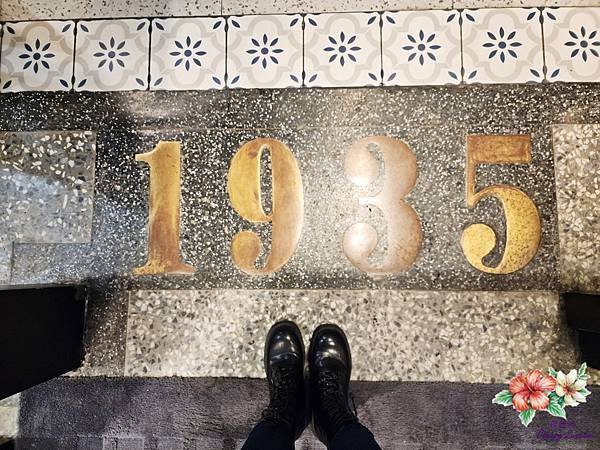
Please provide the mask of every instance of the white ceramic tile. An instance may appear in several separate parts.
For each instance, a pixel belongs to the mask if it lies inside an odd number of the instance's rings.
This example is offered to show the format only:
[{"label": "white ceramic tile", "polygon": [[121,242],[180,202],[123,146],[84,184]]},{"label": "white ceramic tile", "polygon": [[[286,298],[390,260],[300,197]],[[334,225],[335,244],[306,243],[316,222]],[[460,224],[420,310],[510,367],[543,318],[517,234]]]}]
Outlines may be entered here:
[{"label": "white ceramic tile", "polygon": [[145,89],[147,85],[148,72],[149,34],[149,19],[119,19],[115,20],[81,21],[77,25],[77,36],[75,58],[75,89],[79,91],[108,91]]},{"label": "white ceramic tile", "polygon": [[254,14],[300,13],[346,12],[365,11],[402,10],[447,9],[452,8],[452,0],[330,0],[326,1],[320,0],[223,0],[223,14],[231,15]]},{"label": "white ceramic tile", "polygon": [[1,19],[13,21],[22,20],[48,20],[52,19],[99,18],[140,17],[193,16],[221,15],[221,0],[113,0],[109,1],[105,0],[2,0]]},{"label": "white ceramic tile", "polygon": [[371,86],[380,84],[381,78],[380,13],[333,13],[335,14],[306,15],[305,20],[305,81],[306,86],[333,87]]},{"label": "white ceramic tile", "polygon": [[37,21],[29,22],[8,23],[4,25],[4,35],[2,44],[0,80],[3,92],[26,91],[32,90],[41,91],[67,90],[71,88],[71,81],[73,70],[74,28],[74,22],[68,21]]},{"label": "white ceramic tile", "polygon": [[302,80],[302,17],[298,15],[263,15],[255,16],[232,17],[228,18],[227,50],[227,85],[232,88],[273,88],[300,87]]},{"label": "white ceramic tile", "polygon": [[225,88],[225,18],[170,18],[168,19],[153,19],[152,24],[152,33],[150,75],[150,88],[154,90],[195,90],[217,88]]},{"label": "white ceramic tile", "polygon": [[449,11],[420,11],[389,13],[383,13],[382,43],[383,55],[383,85],[427,85],[458,84],[461,80],[461,40],[460,35],[459,12],[455,10]]},{"label": "white ceramic tile", "polygon": [[544,32],[546,63],[547,68],[546,77],[549,81],[587,82],[600,82],[600,7],[594,8],[568,8],[546,9],[547,13],[544,19]]},{"label": "white ceramic tile", "polygon": [[541,24],[537,17],[539,10],[535,8],[503,8],[497,9],[466,10],[461,13],[463,21],[462,31],[464,79],[467,83],[515,83],[538,82],[543,80],[543,54]]}]

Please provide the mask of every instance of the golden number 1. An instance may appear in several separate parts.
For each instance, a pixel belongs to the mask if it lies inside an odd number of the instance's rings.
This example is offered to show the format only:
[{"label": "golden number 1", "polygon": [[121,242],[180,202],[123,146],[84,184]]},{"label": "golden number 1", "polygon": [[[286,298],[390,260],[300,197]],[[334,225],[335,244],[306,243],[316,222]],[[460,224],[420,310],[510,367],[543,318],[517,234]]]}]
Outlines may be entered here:
[{"label": "golden number 1", "polygon": [[506,238],[505,251],[499,264],[495,267],[486,266],[482,260],[496,247],[496,235],[492,228],[485,224],[472,224],[463,231],[461,242],[462,249],[469,263],[482,272],[494,274],[506,274],[518,271],[527,265],[535,256],[541,240],[541,229],[540,218],[536,205],[524,192],[513,186],[502,184],[489,186],[477,192],[475,190],[476,171],[479,164],[525,164],[531,162],[531,144],[529,136],[467,136],[467,171],[466,175],[467,195],[467,207],[474,208],[483,197],[496,197],[502,204],[506,219]]},{"label": "golden number 1", "polygon": [[[250,231],[242,231],[235,235],[231,244],[232,257],[235,264],[243,271],[249,274],[262,275],[273,273],[286,264],[296,250],[300,238],[303,222],[303,187],[300,173],[296,160],[286,145],[274,139],[259,138],[244,144],[233,157],[228,174],[228,191],[231,203],[238,214],[247,220],[256,223],[272,223],[272,238],[271,251],[263,268],[255,268],[256,261],[262,249],[262,243],[257,235]],[[262,152],[266,150],[270,151],[272,163],[272,214],[266,214],[262,206],[260,180],[261,169],[260,164]]]},{"label": "golden number 1", "polygon": [[174,274],[187,274],[195,272],[195,268],[184,263],[181,259],[179,247],[180,229],[180,172],[181,168],[180,153],[180,142],[161,141],[151,152],[136,155],[135,160],[146,162],[150,167],[149,231],[148,258],[145,265],[134,269],[134,274],[141,275],[167,273]]}]

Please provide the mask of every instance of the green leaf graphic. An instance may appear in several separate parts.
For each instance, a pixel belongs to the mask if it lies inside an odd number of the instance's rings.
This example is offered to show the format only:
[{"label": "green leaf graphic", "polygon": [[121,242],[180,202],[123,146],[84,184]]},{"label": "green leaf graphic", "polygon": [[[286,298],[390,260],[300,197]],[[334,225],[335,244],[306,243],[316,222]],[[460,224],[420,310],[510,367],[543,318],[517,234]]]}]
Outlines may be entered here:
[{"label": "green leaf graphic", "polygon": [[530,410],[523,411],[519,414],[519,418],[522,424],[526,427],[529,425],[535,416],[536,411],[532,409],[528,409]]},{"label": "green leaf graphic", "polygon": [[550,375],[554,377],[558,376],[557,375],[557,371],[554,368],[550,367],[548,369],[549,376]]},{"label": "green leaf graphic", "polygon": [[587,396],[591,394],[591,391],[587,390],[589,389],[583,388],[578,391],[578,392],[585,396]]},{"label": "green leaf graphic", "polygon": [[586,373],[587,367],[587,365],[584,361],[579,368],[578,371],[578,379],[583,379],[583,380],[587,379]]},{"label": "green leaf graphic", "polygon": [[551,402],[547,408],[547,412],[553,416],[562,418],[566,420],[566,414],[563,406],[559,405],[561,404]]},{"label": "green leaf graphic", "polygon": [[553,404],[553,403],[562,407],[564,406],[564,397],[559,396],[553,391],[548,394],[549,399],[551,404]]},{"label": "green leaf graphic", "polygon": [[492,403],[499,404],[504,406],[508,406],[512,405],[512,394],[507,390],[503,390],[495,395],[494,400],[493,398]]}]

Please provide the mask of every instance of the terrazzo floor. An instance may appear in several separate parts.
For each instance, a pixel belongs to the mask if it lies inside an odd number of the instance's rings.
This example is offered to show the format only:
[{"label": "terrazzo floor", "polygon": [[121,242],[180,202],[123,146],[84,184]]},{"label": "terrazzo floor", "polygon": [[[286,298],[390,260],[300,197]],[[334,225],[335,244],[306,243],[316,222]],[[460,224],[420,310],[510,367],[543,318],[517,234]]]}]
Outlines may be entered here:
[{"label": "terrazzo floor", "polygon": [[312,330],[320,323],[331,322],[339,324],[347,333],[353,354],[354,368],[353,377],[358,380],[454,381],[490,383],[503,381],[525,367],[575,367],[577,363],[572,338],[564,324],[557,295],[543,292],[507,292],[373,291],[326,290],[294,291],[246,291],[234,290],[180,291],[133,291],[130,295],[125,367],[126,376],[213,376],[264,377],[262,354],[264,339],[270,326],[278,320],[289,319],[297,321],[308,343]]},{"label": "terrazzo floor", "polygon": [[[504,382],[519,369],[553,366],[567,371],[578,363],[575,340],[565,323],[560,290],[598,291],[599,267],[598,154],[600,89],[593,85],[553,85],[537,86],[471,86],[463,88],[389,88],[341,90],[105,93],[28,93],[5,95],[0,103],[0,126],[4,152],[0,162],[0,181],[10,194],[4,208],[15,213],[0,218],[3,239],[0,243],[0,284],[85,283],[90,286],[85,343],[85,365],[70,376],[152,377],[263,376],[260,359],[265,332],[274,320],[289,317],[299,321],[307,339],[318,321],[340,322],[349,334],[356,360],[356,380]],[[347,147],[361,137],[383,133],[405,140],[417,157],[420,178],[407,200],[421,216],[424,236],[423,251],[411,269],[395,276],[371,277],[354,268],[341,251],[342,231],[361,216],[385,236],[385,223],[380,212],[356,208],[361,191],[347,182],[342,161]],[[305,225],[299,247],[285,268],[273,276],[253,278],[237,270],[230,259],[230,241],[238,230],[255,229],[266,243],[270,233],[240,218],[230,206],[225,184],[230,159],[242,143],[259,136],[274,137],[286,142],[298,160],[305,187]],[[505,276],[482,274],[466,263],[459,244],[461,229],[473,222],[489,223],[502,237],[505,225],[500,205],[486,200],[471,211],[465,207],[465,142],[467,134],[531,134],[533,159],[530,165],[489,165],[478,169],[478,187],[502,182],[520,187],[534,200],[542,216],[542,242],[535,259],[520,272]],[[148,203],[148,169],[134,160],[134,155],[152,150],[159,139],[179,139],[183,141],[182,253],[185,260],[199,269],[193,276],[134,276],[131,271],[146,260]],[[22,176],[37,180],[36,204],[17,186]],[[497,260],[504,244],[501,238],[494,256]],[[589,382],[600,383],[597,371]]]}]

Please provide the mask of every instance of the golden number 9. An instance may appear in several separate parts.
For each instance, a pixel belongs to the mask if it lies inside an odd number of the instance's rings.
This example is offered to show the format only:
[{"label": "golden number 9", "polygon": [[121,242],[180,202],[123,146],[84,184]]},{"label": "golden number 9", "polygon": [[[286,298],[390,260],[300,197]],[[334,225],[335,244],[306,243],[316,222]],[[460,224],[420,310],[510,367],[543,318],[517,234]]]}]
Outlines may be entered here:
[{"label": "golden number 9", "polygon": [[[302,230],[304,206],[302,180],[296,160],[286,145],[274,139],[259,138],[245,144],[239,149],[232,159],[228,176],[228,192],[232,206],[239,215],[249,221],[257,223],[272,223],[272,238],[271,251],[263,268],[255,268],[256,261],[262,249],[262,243],[257,235],[250,231],[241,231],[234,236],[231,245],[232,258],[237,267],[246,273],[261,275],[273,273],[286,264],[296,250]],[[261,198],[260,176],[261,170],[260,166],[261,156],[266,149],[270,152],[272,164],[272,214],[266,214],[263,208]]]},{"label": "golden number 9", "polygon": [[417,181],[417,161],[409,147],[401,141],[385,136],[376,136],[362,139],[350,147],[346,155],[345,170],[347,177],[358,186],[367,186],[375,181],[379,176],[379,162],[369,150],[369,146],[376,145],[382,154],[384,163],[384,182],[382,190],[375,197],[360,197],[359,202],[364,205],[374,205],[382,211],[387,223],[387,234],[388,250],[381,267],[375,267],[367,260],[379,242],[377,232],[372,226],[366,223],[356,223],[348,228],[343,237],[343,251],[354,266],[365,272],[383,274],[397,273],[408,269],[414,262],[420,250],[422,241],[422,232],[420,220],[413,208],[404,201],[404,197],[410,193]]},{"label": "golden number 9", "polygon": [[469,263],[482,272],[494,274],[508,274],[522,269],[533,259],[539,247],[541,236],[540,218],[536,205],[524,192],[513,186],[501,184],[489,186],[475,193],[475,184],[477,165],[484,163],[495,164],[507,163],[512,164],[531,162],[531,144],[529,136],[467,136],[467,207],[474,208],[483,197],[496,197],[502,204],[506,220],[506,240],[505,251],[499,264],[495,267],[487,267],[482,260],[496,247],[496,235],[492,228],[485,224],[472,224],[464,230],[461,241],[462,249]]}]

